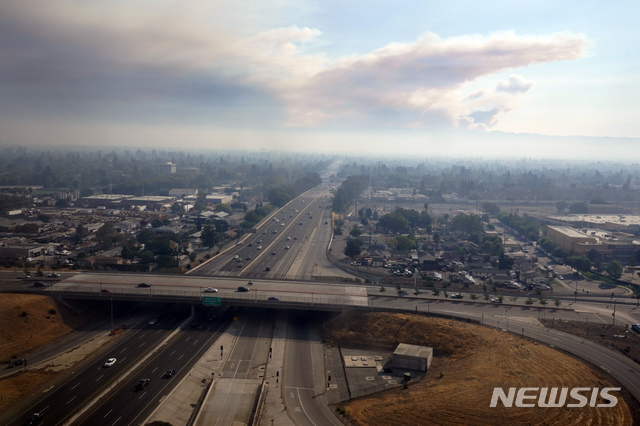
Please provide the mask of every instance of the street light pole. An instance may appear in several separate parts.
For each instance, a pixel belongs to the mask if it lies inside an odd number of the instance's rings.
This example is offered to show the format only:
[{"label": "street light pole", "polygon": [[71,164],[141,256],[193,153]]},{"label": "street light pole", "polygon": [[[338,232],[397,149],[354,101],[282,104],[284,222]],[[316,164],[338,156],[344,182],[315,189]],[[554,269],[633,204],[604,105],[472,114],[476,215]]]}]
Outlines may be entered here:
[{"label": "street light pole", "polygon": [[114,330],[113,323],[113,298],[110,298],[111,306],[111,332],[112,334]]}]

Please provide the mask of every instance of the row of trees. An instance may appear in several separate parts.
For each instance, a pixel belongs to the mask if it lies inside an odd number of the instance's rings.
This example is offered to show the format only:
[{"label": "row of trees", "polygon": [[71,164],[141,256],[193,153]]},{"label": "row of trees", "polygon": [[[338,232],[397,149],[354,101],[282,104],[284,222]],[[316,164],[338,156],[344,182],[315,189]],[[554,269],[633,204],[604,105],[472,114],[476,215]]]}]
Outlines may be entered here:
[{"label": "row of trees", "polygon": [[336,191],[333,197],[333,203],[332,208],[335,213],[345,213],[349,207],[354,204],[357,199],[368,186],[369,184],[369,180],[368,176],[362,175],[356,176],[348,176]]},{"label": "row of trees", "polygon": [[289,185],[282,185],[271,188],[268,193],[268,199],[270,203],[278,207],[282,207],[291,200],[302,193],[322,183],[321,177],[316,173],[309,173],[298,179]]},{"label": "row of trees", "polygon": [[562,259],[564,263],[574,268],[580,272],[588,272],[594,269],[599,272],[606,272],[608,276],[614,279],[619,279],[623,273],[623,268],[620,262],[615,260],[608,263],[605,268],[602,261],[602,256],[597,250],[593,249],[587,252],[586,256],[579,256],[571,255],[564,249],[560,247],[546,236],[539,241],[539,245],[548,253],[552,254],[554,257]]}]

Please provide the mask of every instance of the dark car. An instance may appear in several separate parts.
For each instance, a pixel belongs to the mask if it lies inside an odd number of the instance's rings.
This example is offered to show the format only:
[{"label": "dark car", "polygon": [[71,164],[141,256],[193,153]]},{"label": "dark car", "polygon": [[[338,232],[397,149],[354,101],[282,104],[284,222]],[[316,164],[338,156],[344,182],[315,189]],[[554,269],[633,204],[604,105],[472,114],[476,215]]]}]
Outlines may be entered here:
[{"label": "dark car", "polygon": [[269,267],[268,265],[265,269],[265,271],[270,271],[271,269],[270,265]]},{"label": "dark car", "polygon": [[273,296],[271,297],[269,297],[268,300],[271,301],[280,301],[280,298]]},{"label": "dark car", "polygon": [[140,283],[139,282],[138,287],[143,287],[147,288],[152,286],[151,285],[147,283],[146,283],[142,282],[144,283]]},{"label": "dark car", "polygon": [[40,422],[42,419],[42,414],[40,413],[34,413],[26,419],[24,424],[27,425],[34,425],[40,423]]},{"label": "dark car", "polygon": [[101,289],[101,291],[99,292],[104,293],[110,293],[111,291],[107,289]]},{"label": "dark car", "polygon": [[41,281],[37,281],[33,283],[34,287],[44,287],[47,285],[43,282]]},{"label": "dark car", "polygon": [[174,374],[175,376],[176,371],[175,369],[170,369],[165,371],[164,376],[166,378],[171,378]]},{"label": "dark car", "polygon": [[239,292],[247,292],[250,290],[247,287],[243,286],[239,286],[237,290]]},{"label": "dark car", "polygon": [[142,390],[150,383],[150,379],[141,379],[136,385],[134,389],[135,390]]},{"label": "dark car", "polygon": [[25,363],[27,361],[24,359],[17,359],[15,360],[9,364],[8,368],[13,368],[21,365]]}]

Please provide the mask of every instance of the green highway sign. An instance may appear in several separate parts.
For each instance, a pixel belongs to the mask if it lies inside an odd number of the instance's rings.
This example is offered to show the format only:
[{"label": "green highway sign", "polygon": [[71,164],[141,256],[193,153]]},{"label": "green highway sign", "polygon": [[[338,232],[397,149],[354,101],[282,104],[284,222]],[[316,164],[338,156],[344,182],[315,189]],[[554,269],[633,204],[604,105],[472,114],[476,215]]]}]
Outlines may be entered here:
[{"label": "green highway sign", "polygon": [[222,300],[220,297],[216,297],[204,296],[203,299],[203,306],[214,306],[218,307],[222,305]]}]

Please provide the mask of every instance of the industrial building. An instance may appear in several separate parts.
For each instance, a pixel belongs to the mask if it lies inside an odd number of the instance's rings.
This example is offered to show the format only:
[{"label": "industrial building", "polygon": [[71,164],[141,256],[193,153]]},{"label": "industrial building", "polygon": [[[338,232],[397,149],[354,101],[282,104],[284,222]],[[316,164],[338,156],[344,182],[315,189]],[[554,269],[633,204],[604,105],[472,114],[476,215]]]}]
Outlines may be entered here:
[{"label": "industrial building", "polygon": [[402,343],[400,343],[397,347],[393,354],[392,365],[395,368],[407,369],[421,371],[427,371],[432,361],[433,355],[433,347],[413,345]]},{"label": "industrial building", "polygon": [[625,264],[632,260],[634,260],[637,252],[640,248],[640,241],[636,240],[633,234],[621,232],[615,232],[594,228],[583,228],[579,229],[562,226],[547,226],[547,237],[560,247],[566,250],[572,255],[585,256],[592,250],[598,251],[604,263],[613,260],[617,260]]}]

